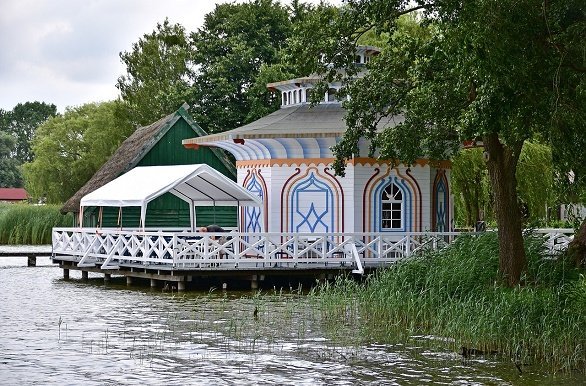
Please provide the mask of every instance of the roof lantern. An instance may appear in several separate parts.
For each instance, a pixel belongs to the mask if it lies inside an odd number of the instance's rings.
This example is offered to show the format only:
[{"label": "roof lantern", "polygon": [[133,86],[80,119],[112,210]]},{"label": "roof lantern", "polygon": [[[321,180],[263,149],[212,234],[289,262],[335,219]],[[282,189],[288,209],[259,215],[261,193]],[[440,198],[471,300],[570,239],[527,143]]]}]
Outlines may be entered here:
[{"label": "roof lantern", "polygon": [[[298,78],[277,82],[267,84],[267,88],[273,91],[281,93],[281,108],[286,108],[292,106],[297,106],[309,103],[311,99],[311,93],[314,86],[321,78],[315,74],[310,76]],[[372,57],[381,53],[378,47],[361,45],[356,47],[355,56],[355,63],[358,67],[362,67],[369,63]],[[336,96],[342,86],[342,82],[338,82],[329,83],[328,88],[319,104],[339,104],[343,101]],[[358,76],[365,72],[361,71]]]}]

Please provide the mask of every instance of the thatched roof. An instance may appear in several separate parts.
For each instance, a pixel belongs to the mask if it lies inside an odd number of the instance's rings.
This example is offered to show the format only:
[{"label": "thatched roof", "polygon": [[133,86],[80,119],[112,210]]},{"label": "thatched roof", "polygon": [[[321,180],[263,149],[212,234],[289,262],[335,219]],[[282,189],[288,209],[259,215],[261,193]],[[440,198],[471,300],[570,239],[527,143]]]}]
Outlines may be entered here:
[{"label": "thatched roof", "polygon": [[[63,206],[60,211],[65,214],[69,212],[78,213],[81,198],[99,188],[135,167],[140,161],[155,145],[179,119],[185,119],[199,137],[207,135],[191,117],[187,112],[189,105],[185,104],[175,112],[147,126],[138,128],[134,133],[127,138],[110,158]],[[221,150],[217,149],[211,149],[215,154],[227,167],[235,176],[236,172],[235,167]]]}]

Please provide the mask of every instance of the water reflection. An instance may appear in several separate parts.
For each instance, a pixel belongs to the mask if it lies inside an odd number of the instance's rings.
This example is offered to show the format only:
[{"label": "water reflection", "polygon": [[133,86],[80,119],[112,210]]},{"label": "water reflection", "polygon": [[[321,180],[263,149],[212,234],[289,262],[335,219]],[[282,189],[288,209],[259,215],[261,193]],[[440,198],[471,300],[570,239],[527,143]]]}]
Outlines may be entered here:
[{"label": "water reflection", "polygon": [[[72,281],[62,281],[60,269],[51,265],[49,260],[38,259],[38,267],[28,268],[24,257],[0,261],[0,284],[4,298],[0,303],[0,384],[41,384],[102,385],[106,384],[227,385],[270,384],[279,385],[419,385],[423,383],[452,385],[547,384],[555,385],[583,383],[584,377],[545,377],[530,372],[520,375],[513,366],[488,360],[463,361],[456,353],[429,350],[415,340],[393,345],[364,341],[355,326],[340,324],[335,327],[323,320],[318,308],[304,295],[277,293],[258,296],[250,292],[169,294],[138,287],[128,288],[118,281],[106,286],[99,275],[90,275],[90,282],[82,283],[72,274]],[[259,318],[254,318],[255,307]]]}]

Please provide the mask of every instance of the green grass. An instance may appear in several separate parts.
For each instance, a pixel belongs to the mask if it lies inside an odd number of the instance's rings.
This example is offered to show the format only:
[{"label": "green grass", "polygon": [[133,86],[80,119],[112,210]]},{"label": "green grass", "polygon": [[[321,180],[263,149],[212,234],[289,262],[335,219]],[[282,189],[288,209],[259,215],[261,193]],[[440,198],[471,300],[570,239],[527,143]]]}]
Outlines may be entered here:
[{"label": "green grass", "polygon": [[47,205],[39,206],[24,204],[5,204],[0,206],[0,245],[5,245],[10,244],[14,245],[23,244],[30,245],[51,244],[51,232],[53,227],[71,226],[73,222],[71,215],[63,215],[59,212],[60,206],[54,205]]},{"label": "green grass", "polygon": [[504,360],[543,367],[550,371],[586,369],[586,278],[563,259],[553,260],[543,258],[542,243],[537,238],[527,237],[526,244],[529,266],[523,285],[512,289],[501,286],[497,280],[498,252],[496,234],[488,233],[479,237],[461,237],[448,249],[405,261],[375,274],[362,283],[347,278],[322,286],[313,292],[331,323],[355,323],[363,334],[375,340],[389,342],[420,336],[433,336],[440,339],[426,340],[432,344],[441,344],[457,351],[464,347],[495,353]]}]

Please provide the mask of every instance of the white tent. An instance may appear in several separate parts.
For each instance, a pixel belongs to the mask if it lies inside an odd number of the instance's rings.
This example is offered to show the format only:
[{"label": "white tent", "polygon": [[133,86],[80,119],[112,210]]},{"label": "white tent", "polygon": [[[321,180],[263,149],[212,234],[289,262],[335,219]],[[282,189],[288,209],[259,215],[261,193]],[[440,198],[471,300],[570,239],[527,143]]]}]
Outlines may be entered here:
[{"label": "white tent", "polygon": [[83,207],[128,207],[133,206],[141,208],[141,225],[144,229],[145,223],[146,211],[148,203],[163,194],[168,192],[189,203],[192,230],[195,225],[194,206],[261,206],[260,199],[208,165],[202,164],[189,165],[157,166],[137,167],[124,174],[85,196],[80,200],[80,218],[83,218]]}]

